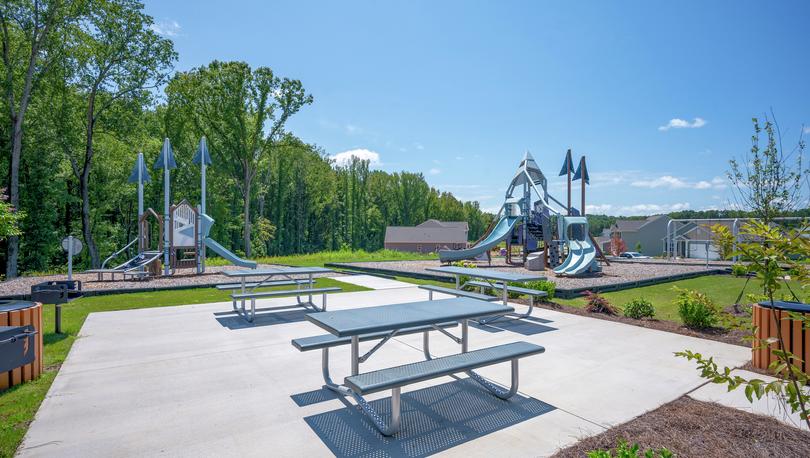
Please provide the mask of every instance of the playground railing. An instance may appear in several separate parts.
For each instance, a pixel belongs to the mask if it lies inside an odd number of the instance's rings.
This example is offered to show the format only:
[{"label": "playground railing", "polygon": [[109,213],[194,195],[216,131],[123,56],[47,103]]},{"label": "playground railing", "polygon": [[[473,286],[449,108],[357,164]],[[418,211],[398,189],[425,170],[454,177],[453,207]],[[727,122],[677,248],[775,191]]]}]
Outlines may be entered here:
[{"label": "playground railing", "polygon": [[129,248],[138,241],[137,237],[136,239],[134,239],[125,246],[112,254],[103,261],[101,265],[100,269],[105,269],[107,263],[118,256]]}]

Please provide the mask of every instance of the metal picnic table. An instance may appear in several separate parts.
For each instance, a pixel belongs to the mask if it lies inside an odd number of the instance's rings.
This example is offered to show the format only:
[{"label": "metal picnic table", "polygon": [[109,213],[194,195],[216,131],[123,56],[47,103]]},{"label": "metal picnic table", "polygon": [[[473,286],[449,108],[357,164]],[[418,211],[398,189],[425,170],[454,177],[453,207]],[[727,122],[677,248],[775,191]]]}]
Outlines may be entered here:
[{"label": "metal picnic table", "polygon": [[507,282],[522,282],[546,280],[547,277],[530,274],[521,274],[487,269],[459,267],[453,266],[441,266],[437,267],[429,267],[424,270],[451,274],[455,277],[456,289],[461,289],[464,285],[460,285],[460,276],[467,276],[473,278],[479,278],[487,282],[494,288],[500,288],[497,284],[493,284],[492,279],[503,284],[502,292],[503,292],[502,300],[504,305],[507,305],[508,293],[508,287]]},{"label": "metal picnic table", "polygon": [[[253,292],[259,288],[274,286],[273,282],[275,278],[281,277],[281,279],[292,280],[294,275],[307,275],[307,280],[302,289],[301,283],[296,283],[296,292],[300,290],[301,294],[295,297],[299,306],[305,306],[309,305],[315,307],[312,297],[312,293],[307,294],[307,290],[313,289],[314,281],[314,274],[334,272],[332,269],[321,267],[272,267],[274,268],[228,270],[222,271],[222,274],[228,277],[240,279],[240,292],[243,294]],[[248,318],[245,309],[246,298],[240,299],[241,305],[241,313],[251,322],[253,317]],[[251,284],[249,289],[246,280],[252,277],[263,277],[260,281]],[[308,302],[302,302],[301,300],[301,295],[308,295]],[[234,311],[240,312],[236,305],[236,300],[233,301]]]},{"label": "metal picnic table", "polygon": [[[460,344],[462,353],[468,353],[468,320],[515,311],[513,307],[464,297],[447,299],[397,304],[307,314],[306,319],[337,337],[342,338],[351,337],[350,363],[352,376],[360,374],[359,366],[401,330],[423,326],[433,326],[423,332],[423,354],[428,361],[432,359],[429,350],[429,330],[438,330]],[[333,382],[329,373],[328,348],[323,348],[322,371],[326,387],[344,396],[352,396],[361,408],[377,425],[381,431],[387,428],[364,398],[345,385]],[[361,356],[359,350],[360,336],[374,333],[386,333],[382,340]],[[504,396],[510,394],[472,371],[467,371],[469,376],[497,395]],[[395,390],[392,399],[392,412],[397,414],[392,419],[392,425],[399,425],[399,391]],[[461,326],[461,338],[457,337],[444,329],[440,325],[449,322],[459,322]]]}]

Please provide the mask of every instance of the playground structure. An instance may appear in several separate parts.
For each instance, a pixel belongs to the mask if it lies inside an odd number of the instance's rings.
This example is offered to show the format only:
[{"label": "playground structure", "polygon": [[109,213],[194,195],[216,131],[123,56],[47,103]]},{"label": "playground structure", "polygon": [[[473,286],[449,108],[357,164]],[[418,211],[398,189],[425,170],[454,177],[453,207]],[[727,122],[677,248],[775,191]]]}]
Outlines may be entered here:
[{"label": "playground structure", "polygon": [[[571,181],[582,180],[582,209],[585,205],[585,186],[589,181],[584,155],[572,177],[573,165],[569,149],[560,175],[568,175],[568,204],[563,204],[548,193],[547,179],[530,153],[526,153],[505,193],[504,201],[495,219],[483,236],[470,247],[462,250],[439,250],[439,256],[442,263],[471,259],[481,259],[502,242],[506,241],[506,253],[507,263],[514,264],[520,263],[530,270],[541,270],[551,267],[556,274],[573,276],[601,271],[597,258],[607,262],[590,235],[588,223],[582,212],[571,205]],[[521,248],[520,261],[512,262],[512,249],[515,245]]]},{"label": "playground structure", "polygon": [[[134,167],[128,181],[138,185],[138,234],[136,238],[104,260],[100,268],[87,271],[98,274],[100,281],[106,273],[114,280],[116,274],[121,274],[123,278],[149,278],[154,276],[175,274],[178,268],[194,268],[197,275],[205,272],[206,247],[236,266],[256,269],[256,262],[240,258],[208,235],[215,220],[206,214],[206,167],[212,164],[205,137],[201,141],[192,162],[201,166],[201,203],[195,207],[185,199],[174,205],[170,204],[170,170],[177,167],[170,142],[166,138],[154,168],[164,170],[164,212],[162,216],[151,208],[144,209],[143,196],[143,187],[151,178],[145,165],[143,153],[139,153]],[[138,254],[126,261],[111,268],[105,266],[137,243]]]}]

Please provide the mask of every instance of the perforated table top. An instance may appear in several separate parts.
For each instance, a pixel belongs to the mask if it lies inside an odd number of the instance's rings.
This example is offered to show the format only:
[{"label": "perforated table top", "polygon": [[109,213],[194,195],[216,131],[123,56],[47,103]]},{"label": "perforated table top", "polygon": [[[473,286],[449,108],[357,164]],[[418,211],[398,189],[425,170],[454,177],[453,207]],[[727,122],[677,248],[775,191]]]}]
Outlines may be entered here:
[{"label": "perforated table top", "polygon": [[485,317],[513,312],[514,307],[463,297],[457,298],[387,305],[307,314],[306,318],[314,324],[339,337],[345,337],[387,331],[425,325]]},{"label": "perforated table top", "polygon": [[253,269],[226,270],[221,273],[229,277],[249,277],[258,276],[287,275],[306,274],[325,273],[332,272],[332,270],[324,267],[275,267],[277,268]]}]

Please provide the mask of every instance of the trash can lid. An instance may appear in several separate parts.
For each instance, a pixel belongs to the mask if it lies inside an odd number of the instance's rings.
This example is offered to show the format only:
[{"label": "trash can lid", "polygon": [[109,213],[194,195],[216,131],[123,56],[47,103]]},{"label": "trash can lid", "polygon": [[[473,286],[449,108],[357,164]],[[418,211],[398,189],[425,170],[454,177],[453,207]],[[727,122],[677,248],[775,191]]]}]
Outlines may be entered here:
[{"label": "trash can lid", "polygon": [[798,302],[780,301],[774,301],[773,305],[769,302],[761,302],[757,304],[764,308],[775,308],[773,309],[788,311],[804,313],[810,313],[810,304],[802,303]]},{"label": "trash can lid", "polygon": [[36,305],[35,302],[20,300],[0,300],[0,312],[6,312],[24,309],[32,307]]}]

